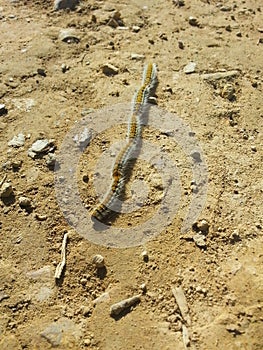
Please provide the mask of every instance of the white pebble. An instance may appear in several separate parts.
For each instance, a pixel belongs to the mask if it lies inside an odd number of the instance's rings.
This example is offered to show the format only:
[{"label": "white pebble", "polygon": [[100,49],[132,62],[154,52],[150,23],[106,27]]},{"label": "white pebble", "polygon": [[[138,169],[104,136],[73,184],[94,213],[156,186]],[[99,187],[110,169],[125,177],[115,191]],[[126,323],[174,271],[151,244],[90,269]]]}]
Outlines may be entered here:
[{"label": "white pebble", "polygon": [[98,254],[94,256],[92,260],[93,263],[97,268],[101,268],[105,266],[105,264],[104,257],[101,255]]}]

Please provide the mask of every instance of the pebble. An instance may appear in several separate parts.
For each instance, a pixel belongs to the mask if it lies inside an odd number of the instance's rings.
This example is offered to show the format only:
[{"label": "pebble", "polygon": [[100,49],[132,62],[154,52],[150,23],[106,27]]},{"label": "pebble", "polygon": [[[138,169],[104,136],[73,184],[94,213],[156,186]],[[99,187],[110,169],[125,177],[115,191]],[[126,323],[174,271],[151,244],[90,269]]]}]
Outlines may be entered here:
[{"label": "pebble", "polygon": [[53,146],[54,140],[55,139],[49,139],[51,140],[45,139],[41,140],[38,140],[33,143],[31,147],[30,149],[29,147],[28,154],[29,156],[34,159],[38,153],[39,154],[48,151]]},{"label": "pebble", "polygon": [[235,324],[230,324],[226,326],[226,330],[231,333],[233,333],[237,335],[241,335],[239,334],[243,333],[245,332],[239,330],[238,326]]},{"label": "pebble", "polygon": [[11,163],[12,168],[16,170],[20,168],[22,165],[22,160],[13,160]]},{"label": "pebble", "polygon": [[83,344],[86,346],[90,346],[91,345],[91,341],[88,337],[87,339],[84,339]]},{"label": "pebble", "polygon": [[50,141],[52,140],[44,139],[42,140],[38,140],[32,144],[31,149],[33,152],[37,153],[41,153],[45,151],[48,147],[50,145]]},{"label": "pebble", "polygon": [[193,236],[193,240],[197,246],[201,248],[205,248],[206,246],[206,240],[204,235],[199,233],[198,233]]},{"label": "pebble", "polygon": [[140,27],[135,25],[132,27],[132,31],[136,33],[138,33],[140,31]]},{"label": "pebble", "polygon": [[45,69],[41,68],[38,68],[37,70],[37,74],[39,74],[41,76],[46,77],[46,73]]},{"label": "pebble", "polygon": [[87,317],[91,315],[92,313],[92,309],[88,306],[83,306],[82,311],[83,316]]},{"label": "pebble", "polygon": [[197,228],[203,233],[207,233],[209,229],[209,223],[205,220],[204,219],[202,220],[201,221],[197,223]]},{"label": "pebble", "polygon": [[140,288],[142,291],[144,295],[147,291],[147,287],[145,283],[144,283],[140,285]]},{"label": "pebble", "polygon": [[4,293],[4,292],[1,291],[0,294],[0,303],[2,300],[9,299],[10,296],[9,295]]},{"label": "pebble", "polygon": [[115,11],[109,20],[107,24],[113,28],[122,27],[124,27],[124,23],[122,19],[121,18],[121,13],[119,11]]},{"label": "pebble", "polygon": [[76,35],[76,33],[74,29],[61,29],[59,34],[59,38],[60,40],[69,44],[74,43],[78,43],[80,42],[80,38]]},{"label": "pebble", "polygon": [[184,49],[184,45],[183,41],[179,40],[178,41],[178,45],[179,49],[183,49],[182,50]]},{"label": "pebble", "polygon": [[230,242],[233,243],[234,243],[241,240],[240,234],[238,229],[234,229],[236,230],[233,230],[232,234],[231,232],[229,239],[230,237]]},{"label": "pebble", "polygon": [[0,196],[2,198],[7,198],[13,194],[13,189],[11,183],[7,182],[4,182],[1,187]]},{"label": "pebble", "polygon": [[235,90],[234,86],[230,83],[226,83],[228,84],[225,84],[221,92],[221,96],[224,98],[229,99],[227,100],[231,101],[235,100],[236,96],[235,98]]},{"label": "pebble", "polygon": [[20,207],[24,208],[31,207],[32,205],[31,199],[28,199],[30,198],[24,196],[20,196],[18,199],[18,200]]},{"label": "pebble", "polygon": [[141,255],[142,257],[144,262],[148,262],[149,260],[149,256],[147,251],[145,250],[144,250]]},{"label": "pebble", "polygon": [[25,135],[21,133],[17,134],[19,135],[13,137],[13,139],[8,142],[8,146],[18,147],[22,147],[25,143]]},{"label": "pebble", "polygon": [[185,5],[185,1],[183,0],[173,0],[174,5],[180,7],[184,6]]},{"label": "pebble", "polygon": [[45,221],[47,219],[47,215],[42,215],[38,213],[37,214],[36,212],[35,217],[38,221]]},{"label": "pebble", "polygon": [[75,135],[73,138],[74,142],[76,143],[78,147],[82,148],[84,147],[85,149],[88,145],[92,137],[91,131],[86,127],[80,132],[80,133]]},{"label": "pebble", "polygon": [[55,166],[56,160],[56,155],[53,153],[48,153],[46,157],[46,164],[49,168],[53,168]]},{"label": "pebble", "polygon": [[102,71],[105,75],[110,76],[111,76],[115,75],[119,73],[119,69],[113,65],[111,64],[106,64],[102,66]]},{"label": "pebble", "polygon": [[202,162],[201,157],[201,156],[200,152],[196,151],[193,151],[191,154],[192,158],[198,163]]},{"label": "pebble", "polygon": [[79,0],[55,0],[54,3],[54,9],[55,11],[65,9],[69,9],[74,10],[77,5],[79,4]]},{"label": "pebble", "polygon": [[70,69],[71,68],[67,65],[63,63],[61,66],[61,70],[63,74],[64,73]]},{"label": "pebble", "polygon": [[96,267],[97,268],[101,268],[105,266],[105,264],[104,257],[101,255],[98,254],[94,256],[92,260],[92,262]]},{"label": "pebble", "polygon": [[137,295],[127,299],[125,299],[117,303],[112,305],[110,308],[110,315],[113,317],[115,317],[122,313],[125,309],[127,309],[141,301],[141,294]]},{"label": "pebble", "polygon": [[188,19],[189,24],[193,26],[199,26],[199,25],[198,21],[196,17],[190,16]]},{"label": "pebble", "polygon": [[199,189],[197,185],[195,184],[191,184],[190,188],[191,192],[196,194],[197,193],[199,192]]},{"label": "pebble", "polygon": [[221,11],[226,12],[233,10],[232,9],[232,7],[230,6],[221,6],[220,9]]},{"label": "pebble", "polygon": [[7,110],[5,104],[0,104],[0,116],[7,114]]},{"label": "pebble", "polygon": [[184,68],[184,70],[183,70],[185,74],[190,74],[195,72],[196,64],[195,62],[189,62]]},{"label": "pebble", "polygon": [[253,152],[257,152],[257,150],[256,146],[252,145],[251,148],[251,149]]},{"label": "pebble", "polygon": [[131,55],[131,59],[134,60],[141,61],[139,60],[144,60],[145,58],[145,56],[141,54],[132,53]]}]

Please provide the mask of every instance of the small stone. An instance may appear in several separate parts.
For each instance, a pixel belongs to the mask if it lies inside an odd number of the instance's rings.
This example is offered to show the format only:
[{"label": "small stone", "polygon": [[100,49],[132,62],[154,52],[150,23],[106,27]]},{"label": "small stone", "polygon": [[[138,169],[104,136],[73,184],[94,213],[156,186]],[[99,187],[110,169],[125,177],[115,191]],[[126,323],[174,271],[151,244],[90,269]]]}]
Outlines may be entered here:
[{"label": "small stone", "polygon": [[191,154],[191,155],[195,162],[199,163],[202,162],[201,156],[200,152],[196,151],[193,151]]},{"label": "small stone", "polygon": [[90,346],[91,345],[91,341],[88,337],[86,340],[85,338],[83,342],[85,346]]},{"label": "small stone", "polygon": [[239,231],[237,229],[233,231],[230,236],[230,242],[233,243],[240,241],[241,239]]},{"label": "small stone", "polygon": [[75,135],[73,138],[74,142],[76,143],[78,147],[82,148],[86,148],[88,145],[91,139],[92,135],[90,130],[86,127],[80,132],[80,133]]},{"label": "small stone", "polygon": [[115,11],[109,20],[107,24],[112,27],[115,28],[120,27],[124,27],[124,23],[122,19],[121,18],[121,13],[119,11]]},{"label": "small stone", "polygon": [[227,83],[223,88],[221,94],[222,97],[228,99],[230,101],[234,101],[236,99],[235,94],[235,89],[231,83]]},{"label": "small stone", "polygon": [[234,324],[230,324],[226,326],[226,330],[231,333],[233,333],[237,335],[239,335],[245,332],[239,330],[237,325]]},{"label": "small stone", "polygon": [[252,144],[251,149],[253,152],[257,152],[257,149],[255,145],[253,145]]},{"label": "small stone", "polygon": [[191,184],[190,187],[191,192],[196,194],[196,192],[197,194],[199,190],[197,185],[195,184]]},{"label": "small stone", "polygon": [[205,220],[204,219],[199,222],[197,224],[198,229],[203,233],[207,233],[209,229],[209,223]]},{"label": "small stone", "polygon": [[117,28],[119,26],[117,21],[113,18],[110,18],[107,24],[111,27],[113,28]]},{"label": "small stone", "polygon": [[147,291],[147,287],[145,283],[144,283],[140,285],[140,288],[142,291],[144,295]]},{"label": "small stone", "polygon": [[63,74],[64,73],[70,69],[71,68],[67,65],[63,63],[61,66],[61,70]]},{"label": "small stone", "polygon": [[193,26],[199,26],[199,24],[197,18],[196,18],[192,16],[191,15],[188,19],[189,24]]},{"label": "small stone", "polygon": [[197,246],[201,248],[205,248],[206,246],[205,236],[202,234],[198,233],[193,236],[193,240]]},{"label": "small stone", "polygon": [[141,61],[139,60],[144,60],[145,58],[145,56],[141,54],[132,53],[131,55],[131,59],[134,60]]},{"label": "small stone", "polygon": [[30,151],[36,154],[42,153],[45,152],[50,149],[51,146],[53,146],[54,141],[53,139],[47,140],[49,139],[42,139],[34,142],[29,150]]},{"label": "small stone", "polygon": [[242,33],[241,32],[237,32],[236,35],[238,37],[242,37]]},{"label": "small stone", "polygon": [[46,77],[46,74],[45,69],[41,68],[39,68],[38,67],[37,72],[40,76]]},{"label": "small stone", "polygon": [[11,164],[12,168],[15,170],[19,169],[20,168],[22,164],[22,160],[13,160]]},{"label": "small stone", "polygon": [[54,3],[54,10],[58,10],[67,9],[74,10],[77,5],[79,4],[79,0],[55,0]]},{"label": "small stone", "polygon": [[112,76],[117,74],[119,73],[119,69],[113,65],[111,64],[105,64],[102,68],[103,73],[108,76]]},{"label": "small stone", "polygon": [[7,110],[5,104],[0,104],[0,116],[7,114]]},{"label": "small stone", "polygon": [[89,177],[86,173],[85,176],[84,174],[82,178],[83,182],[88,183],[89,181]]},{"label": "small stone", "polygon": [[92,313],[92,309],[88,306],[85,306],[82,308],[82,312],[83,316],[88,317],[89,315],[90,317]]},{"label": "small stone", "polygon": [[168,41],[168,38],[166,34],[165,33],[161,33],[159,36],[159,38],[163,40]]},{"label": "small stone", "polygon": [[144,250],[141,255],[142,257],[144,262],[148,262],[149,260],[149,256],[147,251],[145,250]]},{"label": "small stone", "polygon": [[56,157],[54,153],[48,153],[46,157],[46,164],[49,168],[53,168],[55,165],[56,161]]},{"label": "small stone", "polygon": [[32,159],[36,158],[36,153],[34,153],[30,148],[28,151],[28,157],[29,155]]},{"label": "small stone", "polygon": [[173,0],[174,5],[180,7],[184,6],[185,5],[185,1],[183,0]]},{"label": "small stone", "polygon": [[18,199],[18,200],[20,207],[24,208],[31,207],[32,205],[31,199],[28,199],[30,198],[24,196],[20,196]]},{"label": "small stone", "polygon": [[179,49],[183,49],[182,50],[184,49],[184,45],[183,41],[179,40],[178,41],[178,45]]},{"label": "small stone", "polygon": [[13,137],[13,139],[8,142],[8,146],[18,147],[22,147],[24,145],[25,141],[25,135],[21,133],[19,134],[18,135]]},{"label": "small stone", "polygon": [[74,43],[78,43],[80,42],[80,38],[76,35],[76,33],[74,29],[61,29],[60,33],[59,34],[59,38],[60,40],[69,44]]},{"label": "small stone", "polygon": [[220,11],[227,12],[232,10],[232,7],[230,6],[221,6],[220,9]]},{"label": "small stone", "polygon": [[36,212],[35,217],[38,221],[45,221],[47,219],[47,215],[42,215],[38,213],[37,214]]},{"label": "small stone", "polygon": [[110,308],[110,314],[112,317],[116,317],[122,313],[124,311],[129,308],[130,308],[140,302],[141,298],[141,295],[136,295],[132,297],[121,301],[117,303],[112,305]]},{"label": "small stone", "polygon": [[98,254],[99,255],[95,255],[92,260],[93,264],[97,267],[95,268],[103,268],[105,265],[104,257],[103,256]]},{"label": "small stone", "polygon": [[139,26],[135,26],[135,24],[132,28],[132,31],[136,33],[138,33],[140,31],[140,27]]},{"label": "small stone", "polygon": [[0,196],[2,198],[7,198],[13,194],[13,189],[11,183],[7,182],[4,182],[1,187]]},{"label": "small stone", "polygon": [[184,68],[184,73],[186,74],[190,74],[195,72],[196,64],[195,62],[189,62]]}]

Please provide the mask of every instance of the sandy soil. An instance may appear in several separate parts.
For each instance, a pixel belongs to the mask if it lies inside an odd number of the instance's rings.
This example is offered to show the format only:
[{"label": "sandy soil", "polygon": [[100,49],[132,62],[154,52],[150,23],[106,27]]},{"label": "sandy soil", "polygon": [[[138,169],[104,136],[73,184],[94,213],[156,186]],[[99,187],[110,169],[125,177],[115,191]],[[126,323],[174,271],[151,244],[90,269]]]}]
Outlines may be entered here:
[{"label": "sandy soil", "polygon": [[[262,82],[263,8],[260,0],[229,1],[198,0],[172,1],[83,1],[75,11],[53,11],[52,1],[0,1],[1,62],[0,81],[1,114],[0,119],[1,164],[0,171],[1,190],[0,213],[1,246],[0,275],[0,349],[7,349],[139,349],[227,349],[262,349],[263,314],[262,231]],[[159,84],[156,93],[158,108],[171,114],[170,130],[163,132],[156,127],[157,112],[150,110],[149,123],[144,132],[144,139],[156,148],[157,154],[166,154],[178,176],[176,183],[164,189],[161,180],[166,167],[161,172],[141,158],[135,163],[127,189],[127,197],[139,196],[143,179],[149,188],[148,196],[141,210],[118,216],[112,227],[123,227],[125,237],[129,237],[127,247],[113,248],[106,232],[82,235],[76,227],[77,209],[63,214],[61,201],[67,205],[71,200],[69,187],[62,185],[63,198],[58,199],[53,159],[72,147],[63,145],[74,126],[102,128],[87,147],[74,148],[81,149],[74,178],[87,216],[110,184],[110,168],[121,144],[114,146],[116,141],[125,142],[127,115],[132,97],[140,85],[144,65],[150,61],[157,63]],[[207,178],[207,194],[202,199],[203,210],[187,232],[181,233],[183,221],[200,185],[192,176],[193,161],[177,138],[179,134],[174,125],[175,120],[180,120],[202,150],[200,163],[208,166],[201,171]],[[148,227],[149,241],[130,248],[132,234],[160,208],[162,199],[174,189],[177,214]],[[139,294],[140,302],[113,319],[110,314],[110,306],[121,300]],[[60,259],[61,244],[65,233],[69,233],[66,251],[66,266],[60,279],[55,282],[54,273]],[[189,310],[186,316],[172,293],[172,288],[182,288]],[[28,153],[35,140],[52,140],[43,151],[32,158]],[[97,253],[105,258],[105,267],[97,269],[91,261]],[[21,147],[15,147],[7,144],[20,133],[26,136]],[[111,64],[117,69],[114,75],[104,75],[103,66]],[[187,74],[184,69],[191,61],[196,64],[192,72]],[[61,30],[70,29],[67,39],[62,40]],[[182,192],[180,200],[176,197],[177,189]],[[103,246],[96,237],[104,237]]]}]

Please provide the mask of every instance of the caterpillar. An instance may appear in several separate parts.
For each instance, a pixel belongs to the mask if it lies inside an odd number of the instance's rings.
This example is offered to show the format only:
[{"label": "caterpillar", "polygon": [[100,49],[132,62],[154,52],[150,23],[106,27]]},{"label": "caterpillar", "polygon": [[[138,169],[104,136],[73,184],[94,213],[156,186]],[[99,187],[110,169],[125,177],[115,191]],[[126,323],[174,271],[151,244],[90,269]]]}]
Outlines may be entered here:
[{"label": "caterpillar", "polygon": [[150,99],[154,94],[158,83],[157,74],[157,69],[156,64],[150,63],[145,66],[141,86],[136,93],[133,99],[132,105],[133,104],[131,116],[129,121],[127,143],[117,156],[112,172],[112,181],[110,189],[101,203],[96,206],[91,215],[92,220],[97,220],[101,222],[107,221],[112,214],[119,211],[125,188],[125,184],[128,178],[128,173],[131,162],[138,154],[141,142],[143,125],[143,119],[148,113]]}]

